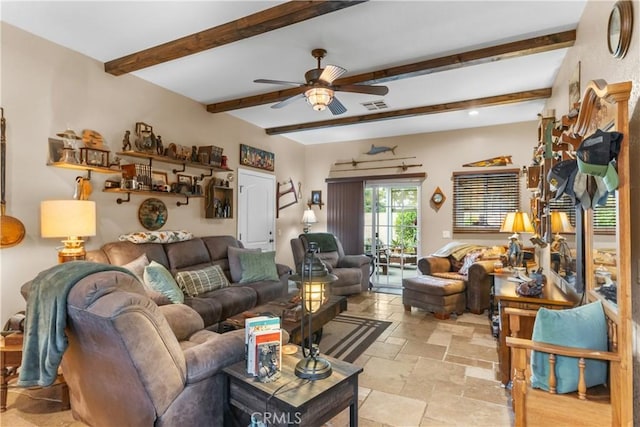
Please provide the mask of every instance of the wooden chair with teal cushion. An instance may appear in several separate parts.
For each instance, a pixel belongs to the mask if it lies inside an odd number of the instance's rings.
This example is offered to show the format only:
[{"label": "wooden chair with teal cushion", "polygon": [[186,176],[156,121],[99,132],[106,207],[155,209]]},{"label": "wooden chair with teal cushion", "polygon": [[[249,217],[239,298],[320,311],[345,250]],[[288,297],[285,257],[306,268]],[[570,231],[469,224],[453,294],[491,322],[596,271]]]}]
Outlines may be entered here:
[{"label": "wooden chair with teal cushion", "polygon": [[[541,307],[536,316],[531,340],[511,336],[506,338],[508,346],[512,348],[513,383],[512,394],[515,416],[515,426],[554,425],[586,425],[613,426],[618,417],[616,405],[612,405],[616,398],[615,393],[618,389],[620,360],[616,342],[617,328],[615,322],[607,316],[600,300],[567,310],[551,310]],[[509,324],[518,324],[518,320],[512,318]],[[509,314],[516,317],[525,313]]]}]

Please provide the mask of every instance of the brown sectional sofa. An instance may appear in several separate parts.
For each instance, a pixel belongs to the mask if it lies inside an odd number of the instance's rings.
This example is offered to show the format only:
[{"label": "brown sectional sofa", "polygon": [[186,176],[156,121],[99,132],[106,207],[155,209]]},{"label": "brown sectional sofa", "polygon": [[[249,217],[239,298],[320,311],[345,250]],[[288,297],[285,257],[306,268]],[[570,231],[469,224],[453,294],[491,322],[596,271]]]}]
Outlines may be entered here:
[{"label": "brown sectional sofa", "polygon": [[195,297],[185,296],[184,303],[194,309],[203,319],[205,328],[216,330],[218,323],[229,317],[287,294],[288,280],[291,270],[288,266],[276,264],[280,281],[263,281],[241,284],[232,282],[228,254],[228,247],[243,248],[242,243],[232,236],[205,236],[183,241],[168,243],[132,243],[128,241],[121,241],[106,243],[100,249],[87,252],[87,260],[122,266],[145,254],[149,261],[155,261],[163,265],[174,275],[180,271],[201,269],[213,265],[220,265],[232,286],[201,294]]},{"label": "brown sectional sofa", "polygon": [[464,281],[466,288],[466,307],[473,313],[480,314],[490,307],[490,295],[491,287],[493,282],[491,274],[494,268],[495,259],[489,260],[479,260],[473,263],[468,270],[468,275],[463,275],[458,273],[458,269],[453,265],[451,258],[445,257],[428,256],[421,258],[418,262],[418,268],[422,274],[437,277]]}]

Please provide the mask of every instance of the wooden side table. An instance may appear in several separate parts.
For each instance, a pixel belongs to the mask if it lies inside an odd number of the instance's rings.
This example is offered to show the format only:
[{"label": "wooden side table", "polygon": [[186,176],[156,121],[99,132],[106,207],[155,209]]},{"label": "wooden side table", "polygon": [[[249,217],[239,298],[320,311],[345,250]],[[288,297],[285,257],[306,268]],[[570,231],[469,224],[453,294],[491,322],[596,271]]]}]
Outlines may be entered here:
[{"label": "wooden side table", "polygon": [[320,426],[334,417],[346,408],[350,407],[350,427],[358,426],[358,376],[362,371],[361,367],[323,355],[332,365],[332,375],[325,379],[314,381],[301,379],[294,375],[295,364],[302,358],[300,349],[295,355],[282,355],[282,365],[281,376],[278,380],[267,383],[260,383],[255,376],[246,374],[246,361],[242,361],[224,369],[227,385],[226,400],[227,406],[232,405],[247,414],[258,414],[271,426]]},{"label": "wooden side table", "polygon": [[[23,338],[23,334],[19,333],[14,333],[7,337],[9,342],[5,344],[5,336],[0,341],[0,372],[1,376],[0,391],[0,412],[6,411],[7,403],[8,382],[18,377],[18,369],[21,364],[22,358]],[[61,385],[61,410],[70,410],[69,390],[61,372],[53,385]]]},{"label": "wooden side table", "polygon": [[[516,291],[516,283],[508,280],[511,274],[492,274],[494,282],[494,299],[498,307],[500,319],[499,338],[499,348],[498,352],[500,367],[501,383],[506,386],[510,383],[512,374],[511,369],[511,352],[506,343],[506,337],[511,329],[509,317],[505,310],[506,306],[520,309],[533,310],[537,311],[541,307],[552,309],[564,309],[573,307],[574,303],[567,298],[565,294],[552,283],[548,283],[544,286],[542,294],[536,297],[519,295]],[[523,318],[519,326],[518,337],[527,339],[531,338],[535,318]]]}]

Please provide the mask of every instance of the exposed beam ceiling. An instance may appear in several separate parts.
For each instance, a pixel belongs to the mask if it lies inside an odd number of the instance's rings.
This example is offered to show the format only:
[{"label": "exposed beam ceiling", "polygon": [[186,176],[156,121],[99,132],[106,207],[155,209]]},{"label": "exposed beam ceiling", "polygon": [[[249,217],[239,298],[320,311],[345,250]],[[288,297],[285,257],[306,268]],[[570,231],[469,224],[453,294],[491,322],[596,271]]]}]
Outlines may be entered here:
[{"label": "exposed beam ceiling", "polygon": [[[164,1],[100,1],[2,2],[2,21],[98,61],[110,76],[128,74],[128,79],[115,78],[114,85],[128,84],[131,79],[139,79],[195,101],[212,113],[223,112],[268,132],[302,144],[316,144],[364,140],[533,121],[545,107],[545,89],[553,86],[563,61],[574,44],[580,18],[588,0],[510,1],[439,0],[311,1],[268,0],[236,1],[221,0],[191,1],[168,0]],[[349,69],[334,85],[384,84],[389,90],[385,96],[339,91],[335,97],[348,111],[335,116],[328,110],[315,112],[302,96],[279,110],[270,107],[294,94],[304,84],[306,71],[316,64],[309,54],[320,47],[328,51],[323,62]],[[271,87],[255,83],[256,79],[284,81],[287,85]],[[464,109],[474,108],[479,113],[470,117]],[[211,115],[212,122],[226,119],[221,115]],[[152,123],[157,128],[170,124]],[[141,116],[154,113],[142,111]]]},{"label": "exposed beam ceiling", "polygon": [[265,129],[267,134],[273,135],[331,127],[359,124],[424,115],[455,111],[467,109],[508,104],[548,98],[552,95],[552,88],[541,89],[475,99],[466,100],[399,110],[348,117],[344,118],[283,126]]},{"label": "exposed beam ceiling", "polygon": [[365,2],[369,0],[340,1],[326,0],[315,0],[313,1],[291,1],[279,5],[221,25],[116,59],[106,62],[104,66],[106,72],[118,76],[197,53],[274,30]]},{"label": "exposed beam ceiling", "polygon": [[[570,47],[574,44],[576,37],[576,30],[571,30],[499,45],[483,48],[400,66],[393,67],[347,77],[336,80],[333,85],[343,85],[363,83],[370,84],[379,84],[400,79],[416,77],[432,73],[446,71],[468,66],[484,64],[504,59],[517,57]],[[280,101],[300,93],[297,88],[290,88],[211,104],[207,105],[207,111],[215,113],[256,106]]]}]

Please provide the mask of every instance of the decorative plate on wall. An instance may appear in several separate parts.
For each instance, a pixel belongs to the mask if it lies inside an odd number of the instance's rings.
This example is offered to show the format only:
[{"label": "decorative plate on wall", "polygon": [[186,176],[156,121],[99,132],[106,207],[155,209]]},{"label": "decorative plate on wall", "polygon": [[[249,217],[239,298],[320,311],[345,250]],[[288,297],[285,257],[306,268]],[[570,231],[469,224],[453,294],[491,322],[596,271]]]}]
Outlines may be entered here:
[{"label": "decorative plate on wall", "polygon": [[145,229],[153,231],[161,228],[166,223],[168,216],[168,212],[165,204],[162,200],[155,198],[150,198],[143,201],[140,206],[138,212],[138,217],[141,224]]}]

